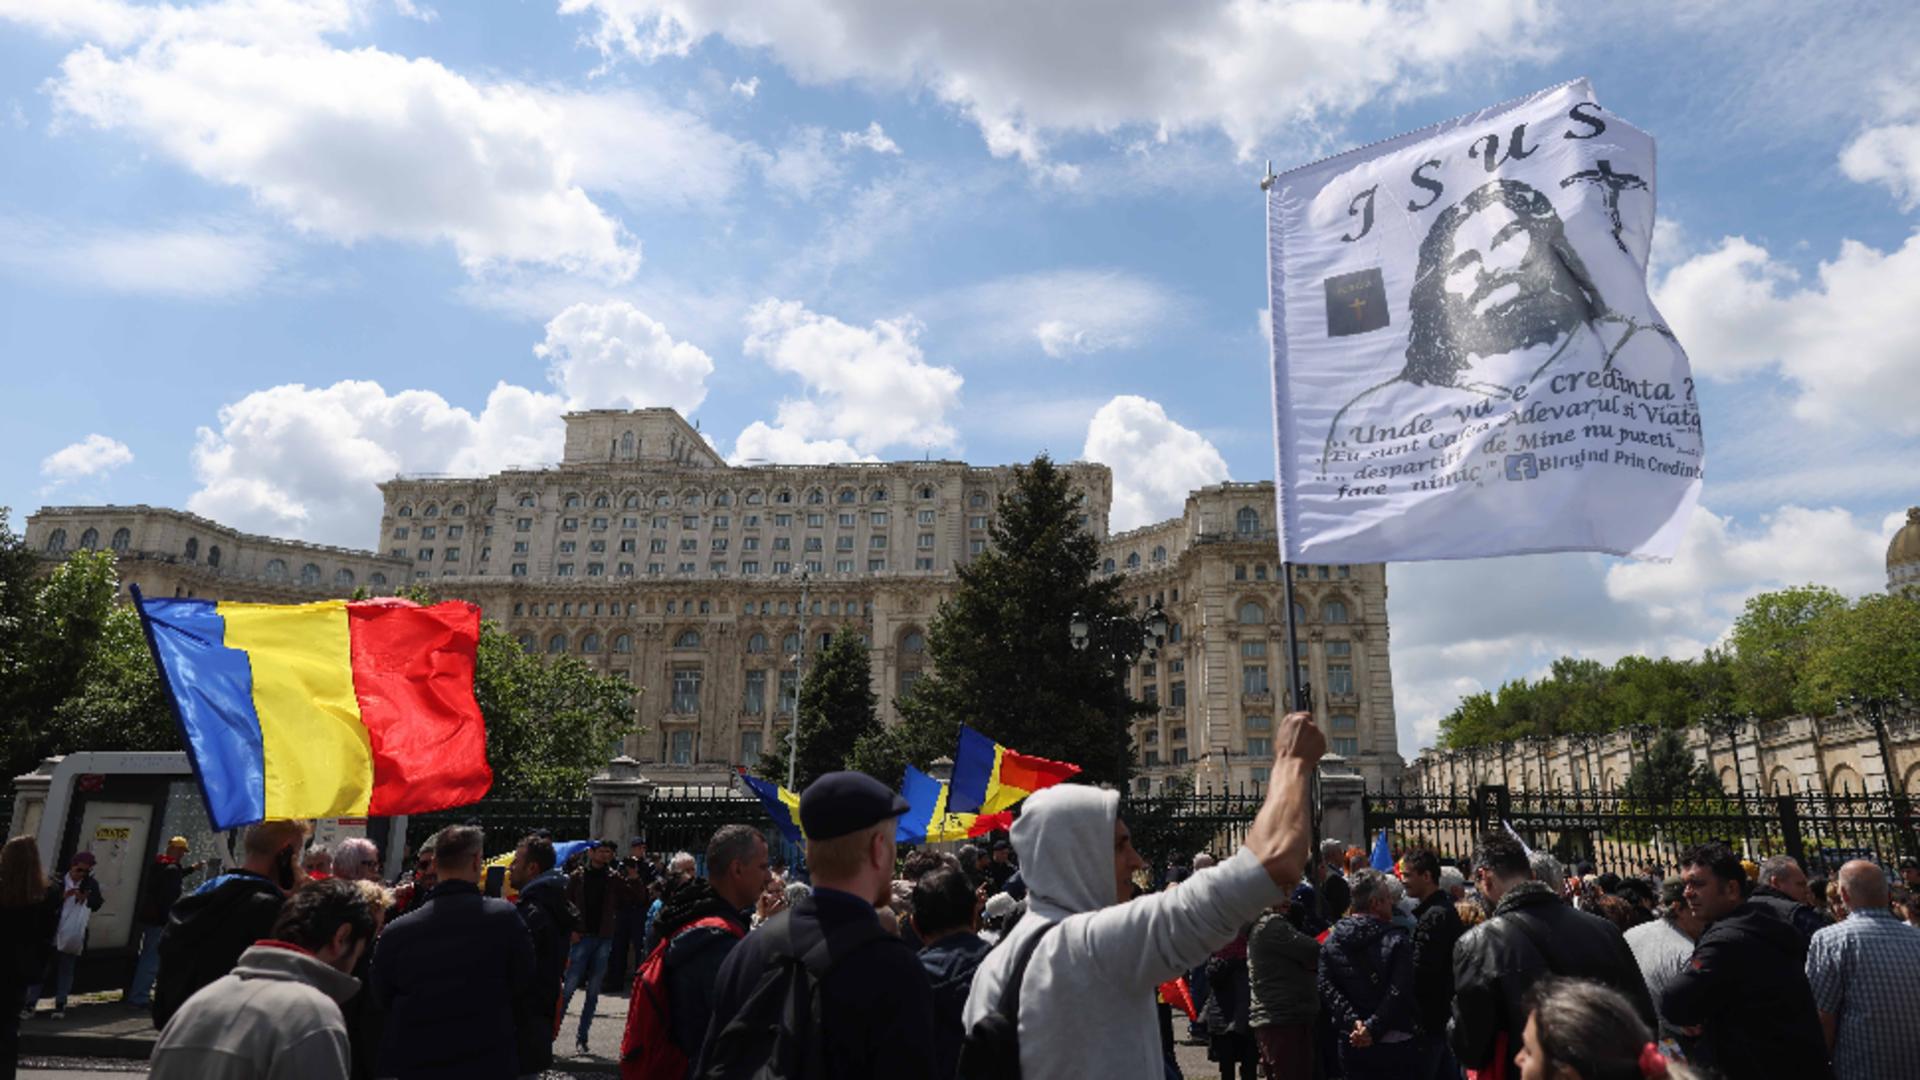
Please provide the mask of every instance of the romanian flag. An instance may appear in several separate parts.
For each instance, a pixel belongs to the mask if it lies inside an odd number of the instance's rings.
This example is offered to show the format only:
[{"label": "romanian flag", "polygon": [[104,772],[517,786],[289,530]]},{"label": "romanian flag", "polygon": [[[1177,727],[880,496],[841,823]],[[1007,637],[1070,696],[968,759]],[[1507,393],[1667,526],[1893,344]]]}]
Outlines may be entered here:
[{"label": "romanian flag", "polygon": [[791,843],[798,844],[803,840],[803,832],[799,824],[799,795],[781,786],[752,776],[743,768],[739,768],[739,775],[748,788],[759,798],[785,838]]},{"label": "romanian flag", "polygon": [[1011,814],[952,813],[949,785],[908,764],[901,793],[911,808],[899,821],[896,830],[896,841],[903,843],[943,842],[987,835],[997,828],[1008,828],[1011,823]]},{"label": "romanian flag", "polygon": [[215,828],[223,830],[264,820],[403,815],[471,805],[491,788],[484,723],[473,693],[480,610],[462,601],[424,607],[402,599],[278,605],[144,598],[135,588],[133,596]]},{"label": "romanian flag", "polygon": [[1019,753],[1004,747],[966,725],[962,724],[947,809],[951,812],[993,814],[1008,810],[1033,792],[1059,783],[1082,771],[1078,766]]}]

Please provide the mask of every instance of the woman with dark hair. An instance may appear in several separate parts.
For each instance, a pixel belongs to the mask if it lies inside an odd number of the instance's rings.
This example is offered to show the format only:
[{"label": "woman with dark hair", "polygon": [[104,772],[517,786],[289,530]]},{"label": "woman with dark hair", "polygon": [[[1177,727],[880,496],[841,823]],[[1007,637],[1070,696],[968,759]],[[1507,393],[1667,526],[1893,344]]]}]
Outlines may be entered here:
[{"label": "woman with dark hair", "polygon": [[36,840],[29,836],[17,836],[0,847],[0,1080],[12,1080],[16,1073],[19,1022],[29,1013],[23,999],[28,985],[36,981],[48,963],[58,922],[60,896],[46,878]]},{"label": "woman with dark hair", "polygon": [[1516,1058],[1520,1080],[1692,1080],[1699,1075],[1663,1054],[1652,1033],[1625,996],[1607,986],[1588,980],[1549,977],[1538,982],[1531,993],[1531,1009],[1523,1034],[1523,1045]]}]

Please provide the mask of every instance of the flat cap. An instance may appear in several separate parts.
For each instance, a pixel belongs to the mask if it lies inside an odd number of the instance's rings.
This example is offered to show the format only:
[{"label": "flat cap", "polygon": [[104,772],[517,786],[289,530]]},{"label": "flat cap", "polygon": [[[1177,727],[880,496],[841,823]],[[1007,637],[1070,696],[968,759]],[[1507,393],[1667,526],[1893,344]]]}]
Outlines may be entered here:
[{"label": "flat cap", "polygon": [[901,816],[911,809],[906,800],[866,774],[853,771],[843,771],[823,775],[807,786],[799,800],[800,824],[808,840],[826,840],[853,833],[888,819]]}]

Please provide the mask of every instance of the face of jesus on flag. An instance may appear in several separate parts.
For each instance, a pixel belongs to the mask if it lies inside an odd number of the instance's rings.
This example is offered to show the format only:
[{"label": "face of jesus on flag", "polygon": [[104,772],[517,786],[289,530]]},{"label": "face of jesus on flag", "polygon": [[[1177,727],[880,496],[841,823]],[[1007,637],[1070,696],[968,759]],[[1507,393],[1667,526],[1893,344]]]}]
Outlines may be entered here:
[{"label": "face of jesus on flag", "polygon": [[1653,140],[1601,109],[1580,81],[1279,175],[1268,190],[1280,524],[1285,558],[1306,563],[1400,561],[1573,550],[1670,557],[1697,497],[1705,457],[1687,358],[1655,309],[1645,284],[1653,217]]}]

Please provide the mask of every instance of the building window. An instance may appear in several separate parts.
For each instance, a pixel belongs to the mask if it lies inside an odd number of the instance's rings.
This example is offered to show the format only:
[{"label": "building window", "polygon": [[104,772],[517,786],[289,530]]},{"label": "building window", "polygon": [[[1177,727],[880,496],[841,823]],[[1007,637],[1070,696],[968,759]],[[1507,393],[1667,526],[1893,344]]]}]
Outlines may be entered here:
[{"label": "building window", "polygon": [[794,713],[797,700],[797,672],[790,670],[779,671],[777,689],[777,711],[785,716]]},{"label": "building window", "polygon": [[1267,675],[1267,668],[1263,665],[1248,665],[1243,667],[1243,693],[1263,695],[1270,693]]},{"label": "building window", "polygon": [[1257,534],[1260,530],[1260,516],[1258,511],[1251,507],[1243,507],[1236,513],[1236,533],[1243,536]]},{"label": "building window", "polygon": [[1141,564],[1141,560],[1138,552],[1130,552],[1126,558],[1125,564],[1128,570],[1137,569]]},{"label": "building window", "polygon": [[630,654],[632,650],[632,639],[630,634],[622,633],[615,636],[612,640],[612,651],[617,654]]},{"label": "building window", "polygon": [[604,576],[605,570],[605,566],[604,562],[589,562],[587,565],[587,576],[592,577]]},{"label": "building window", "polygon": [[748,637],[746,651],[750,654],[763,654],[767,652],[768,646],[768,637],[763,633],[756,632]]},{"label": "building window", "polygon": [[568,517],[562,519],[561,527],[563,531],[572,532],[578,530],[578,518]]},{"label": "building window", "polygon": [[751,767],[756,765],[761,754],[762,740],[762,733],[758,731],[745,731],[740,734],[740,755],[739,764],[743,767]]},{"label": "building window", "polygon": [[1266,655],[1266,648],[1267,644],[1265,640],[1242,640],[1241,645],[1241,655],[1243,659],[1264,659]]},{"label": "building window", "polygon": [[915,558],[915,570],[930,571],[934,568],[932,558]]},{"label": "building window", "polygon": [[1110,574],[1114,573],[1116,569],[1115,559],[1108,558],[1103,561],[1102,568],[1103,572]]},{"label": "building window", "polygon": [[1254,567],[1254,575],[1256,581],[1264,581],[1268,580],[1268,568],[1266,564],[1259,564]]},{"label": "building window", "polygon": [[1266,612],[1263,606],[1256,602],[1248,601],[1241,604],[1238,610],[1238,622],[1244,625],[1251,625],[1264,624],[1266,620]]},{"label": "building window", "polygon": [[277,581],[284,580],[288,574],[287,565],[284,560],[276,558],[268,561],[265,567],[265,577],[271,581]]},{"label": "building window", "polygon": [[354,583],[354,575],[352,571],[346,568],[342,568],[337,570],[334,576],[334,582],[335,586],[343,588],[351,588]]},{"label": "building window", "polygon": [[1323,622],[1330,624],[1344,624],[1348,622],[1348,613],[1346,605],[1339,601],[1327,601],[1323,606]]},{"label": "building window", "polygon": [[576,541],[566,540],[558,543],[557,548],[558,554],[574,554],[577,550],[577,546]]},{"label": "building window", "polygon": [[1357,737],[1336,737],[1331,739],[1333,752],[1344,757],[1353,757],[1358,755],[1359,751]]},{"label": "building window", "polygon": [[871,511],[869,514],[869,522],[872,527],[885,527],[888,523],[888,514],[884,511]]},{"label": "building window", "polygon": [[1184,707],[1187,702],[1186,685],[1183,680],[1170,683],[1168,707],[1179,708]]},{"label": "building window", "polygon": [[130,547],[131,535],[130,530],[121,527],[115,531],[110,542],[111,550],[118,552],[124,552]]},{"label": "building window", "polygon": [[744,575],[754,575],[760,572],[760,563],[756,560],[744,560],[741,565],[741,573]]},{"label": "building window", "polygon": [[1351,571],[1351,567],[1345,564],[1337,565],[1335,576],[1340,579],[1346,579],[1350,577]]},{"label": "building window", "polygon": [[929,550],[933,548],[935,544],[935,535],[928,533],[922,533],[918,535],[916,546],[922,550]]},{"label": "building window", "polygon": [[601,647],[601,638],[596,632],[588,632],[581,639],[580,651],[584,654],[598,654]]},{"label": "building window", "polygon": [[635,571],[635,564],[632,562],[620,562],[617,566],[617,576],[626,577],[633,576]]},{"label": "building window", "polygon": [[1157,707],[1159,698],[1158,689],[1158,683],[1148,682],[1143,687],[1142,700],[1145,704]]},{"label": "building window", "polygon": [[1246,729],[1251,733],[1266,733],[1272,731],[1272,723],[1271,716],[1266,714],[1248,714],[1245,719]]},{"label": "building window", "polygon": [[886,561],[883,557],[882,559],[868,559],[868,571],[873,573],[884,572],[887,565]]},{"label": "building window", "polygon": [[676,730],[669,733],[669,760],[672,765],[689,765],[693,764],[694,732],[689,730]]},{"label": "building window", "polygon": [[824,525],[824,514],[818,513],[808,513],[806,516],[806,523],[808,528],[822,528]]},{"label": "building window", "polygon": [[854,547],[854,537],[843,535],[836,538],[836,551],[851,551]]},{"label": "building window", "polygon": [[510,576],[519,577],[524,577],[528,575],[528,564],[524,562],[516,562],[511,564],[510,569]]},{"label": "building window", "polygon": [[902,638],[902,648],[903,652],[916,655],[925,653],[926,643],[924,635],[916,630],[907,632]]},{"label": "building window", "polygon": [[1184,747],[1174,747],[1171,753],[1171,763],[1176,766],[1187,764],[1189,759],[1188,750]]},{"label": "building window", "polygon": [[207,558],[207,565],[211,568],[218,568],[221,562],[221,551],[218,545],[213,545],[209,547]]},{"label": "building window", "polygon": [[697,668],[678,668],[672,672],[672,681],[671,708],[673,713],[685,715],[694,714],[699,711],[699,700],[702,676],[701,670]]},{"label": "building window", "polygon": [[517,518],[515,527],[517,532],[530,532],[532,527],[532,518]]},{"label": "building window", "polygon": [[443,550],[443,561],[448,562],[456,562],[460,557],[460,548],[456,547],[450,547]]},{"label": "building window", "polygon": [[1325,652],[1328,657],[1350,657],[1352,649],[1352,643],[1344,640],[1334,640],[1325,642]]},{"label": "building window", "polygon": [[[44,549],[49,553],[60,553],[64,551],[67,543],[67,535],[65,529],[55,529],[49,536]],[[189,540],[187,558],[192,562],[194,549],[197,545],[197,541]]]},{"label": "building window", "polygon": [[1357,731],[1357,722],[1355,717],[1349,714],[1336,714],[1330,717],[1330,726],[1333,731]]},{"label": "building window", "polygon": [[745,678],[742,709],[744,713],[751,715],[762,715],[765,710],[766,670],[760,669],[746,671]]},{"label": "building window", "polygon": [[1348,696],[1354,693],[1352,666],[1346,663],[1336,664],[1329,663],[1327,669],[1328,694],[1339,696]]},{"label": "building window", "polygon": [[1249,736],[1246,741],[1246,752],[1250,757],[1269,758],[1273,753],[1273,746],[1271,737],[1255,737]]},{"label": "building window", "polygon": [[566,651],[567,642],[564,634],[556,633],[548,638],[547,649],[548,654],[560,654]]},{"label": "building window", "polygon": [[986,502],[986,496],[984,492],[975,491],[969,497],[969,505],[976,508],[985,506]]},{"label": "building window", "polygon": [[433,526],[423,526],[420,531],[420,538],[429,540],[437,538],[437,527]]},{"label": "building window", "polygon": [[575,564],[570,562],[557,564],[556,571],[556,576],[563,577],[575,576]]}]

